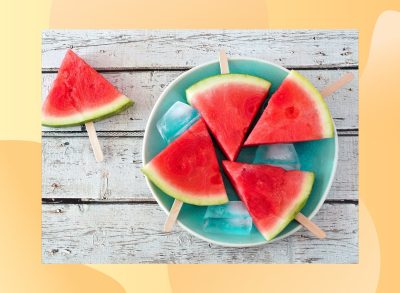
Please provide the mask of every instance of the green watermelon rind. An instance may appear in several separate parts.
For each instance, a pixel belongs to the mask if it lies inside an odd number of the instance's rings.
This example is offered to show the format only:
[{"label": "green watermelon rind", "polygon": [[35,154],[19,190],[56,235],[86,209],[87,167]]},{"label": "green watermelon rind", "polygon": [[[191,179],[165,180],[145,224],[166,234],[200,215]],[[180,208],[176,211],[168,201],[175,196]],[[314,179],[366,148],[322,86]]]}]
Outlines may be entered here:
[{"label": "green watermelon rind", "polygon": [[209,194],[205,195],[193,194],[189,194],[188,191],[182,191],[168,183],[163,177],[158,174],[156,169],[150,162],[141,168],[141,170],[157,187],[170,196],[185,203],[201,206],[214,205],[218,205],[223,204],[228,202],[228,198],[226,192],[220,194]]},{"label": "green watermelon rind", "polygon": [[52,116],[45,116],[43,113],[42,120],[42,125],[52,127],[63,127],[76,126],[84,124],[88,122],[101,120],[107,118],[125,110],[134,104],[132,100],[127,97],[123,95],[120,95],[111,102],[105,105],[101,106],[96,109],[84,112],[62,117]]},{"label": "green watermelon rind", "polygon": [[204,79],[194,84],[186,90],[186,96],[188,103],[192,105],[191,101],[195,94],[203,91],[223,83],[239,82],[241,83],[250,84],[264,88],[268,88],[272,85],[270,82],[261,78],[255,76],[244,74],[236,74],[225,74],[215,75]]},{"label": "green watermelon rind", "polygon": [[286,217],[282,218],[279,224],[275,226],[273,230],[268,232],[260,230],[260,233],[269,241],[276,237],[296,216],[304,207],[311,192],[315,178],[314,172],[306,172],[306,178],[304,179],[302,188],[296,201],[294,206],[289,208],[290,212]]},{"label": "green watermelon rind", "polygon": [[291,70],[288,76],[288,78],[296,82],[308,92],[311,98],[313,98],[315,102],[319,112],[321,119],[321,125],[323,128],[323,138],[330,138],[334,137],[334,126],[332,118],[328,107],[324,99],[321,94],[314,86],[309,80],[295,70]]}]

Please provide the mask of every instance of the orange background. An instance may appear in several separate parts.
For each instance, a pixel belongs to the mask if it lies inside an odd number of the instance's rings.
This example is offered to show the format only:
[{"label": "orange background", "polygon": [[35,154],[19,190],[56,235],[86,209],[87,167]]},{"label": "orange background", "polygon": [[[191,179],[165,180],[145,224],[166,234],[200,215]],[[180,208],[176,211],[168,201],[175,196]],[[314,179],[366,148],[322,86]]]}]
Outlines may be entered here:
[{"label": "orange background", "polygon": [[[87,291],[108,292],[240,292],[244,291],[297,292],[400,292],[397,264],[400,260],[397,210],[400,204],[400,189],[397,182],[400,142],[399,127],[400,91],[398,86],[400,62],[400,1],[381,0],[371,3],[364,1],[336,1],[229,0],[210,1],[168,0],[161,1],[119,0],[107,1],[93,0],[13,1],[0,1],[0,29],[2,38],[0,79],[3,92],[0,97],[0,182],[2,201],[0,208],[0,292],[83,292]],[[360,231],[360,263],[356,265],[90,265],[41,265],[41,201],[40,94],[41,30],[48,28],[332,28],[357,28],[360,34]]]}]

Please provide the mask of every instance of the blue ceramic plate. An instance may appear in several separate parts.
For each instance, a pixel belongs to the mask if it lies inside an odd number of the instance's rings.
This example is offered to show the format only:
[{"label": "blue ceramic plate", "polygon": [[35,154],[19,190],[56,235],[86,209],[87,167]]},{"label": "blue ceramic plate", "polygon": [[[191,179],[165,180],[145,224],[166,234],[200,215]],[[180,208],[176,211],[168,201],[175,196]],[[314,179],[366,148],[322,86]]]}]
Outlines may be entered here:
[{"label": "blue ceramic plate", "polygon": [[[313,171],[316,176],[312,192],[302,213],[311,218],[317,213],[327,196],[332,183],[336,168],[338,155],[337,135],[335,130],[335,138],[308,142],[296,143],[295,147],[298,154],[302,170]],[[163,92],[151,112],[145,131],[143,149],[143,164],[147,163],[167,145],[156,129],[156,123],[169,108],[178,100],[186,103],[185,90],[193,84],[210,76],[220,74],[219,61],[214,61],[196,67],[184,73],[174,80]],[[202,230],[203,218],[207,207],[202,207],[184,204],[178,218],[179,224],[186,230],[197,237],[209,242],[225,246],[241,247],[261,245],[287,237],[299,229],[300,225],[295,221],[291,222],[278,236],[271,241],[266,241],[254,227],[249,235],[243,236],[207,233]],[[270,81],[272,85],[266,102],[271,95],[279,86],[289,71],[281,66],[261,60],[246,58],[230,58],[229,62],[230,72],[248,74],[260,77]],[[168,213],[174,199],[163,192],[146,178],[149,187],[153,195],[164,211]],[[238,200],[237,196],[228,180],[224,176],[224,182],[230,200]],[[245,162],[247,157],[253,153],[256,148],[243,148],[237,160]],[[217,149],[217,155],[222,158],[221,152]]]}]

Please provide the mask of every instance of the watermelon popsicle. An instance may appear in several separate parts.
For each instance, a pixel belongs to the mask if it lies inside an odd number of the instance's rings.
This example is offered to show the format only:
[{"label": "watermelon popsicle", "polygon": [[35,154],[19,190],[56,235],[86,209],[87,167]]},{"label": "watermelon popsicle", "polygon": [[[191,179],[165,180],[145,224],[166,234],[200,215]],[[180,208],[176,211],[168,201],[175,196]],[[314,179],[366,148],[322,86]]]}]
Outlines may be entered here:
[{"label": "watermelon popsicle", "polygon": [[244,143],[244,146],[250,146],[266,144],[287,143],[333,138],[335,134],[334,123],[324,98],[340,88],[353,79],[353,75],[350,73],[343,76],[339,79],[319,92],[310,81],[295,70],[291,70],[279,87],[273,94],[270,99],[260,118]]},{"label": "watermelon popsicle", "polygon": [[213,144],[205,124],[203,120],[195,109],[184,103],[180,102],[175,102],[166,112],[157,123],[156,126],[161,136],[168,145],[148,163],[141,169],[150,181],[151,181],[167,194],[175,198],[168,217],[164,226],[164,231],[167,232],[171,231],[182,206],[183,202],[195,205],[219,205],[227,202],[228,198],[226,193]]},{"label": "watermelon popsicle", "polygon": [[228,63],[227,60],[221,62],[227,56],[223,54],[220,59],[221,74],[208,77],[201,80],[186,89],[186,98],[189,104],[198,110],[205,121],[210,131],[228,160],[235,161],[239,153],[249,128],[259,109],[265,100],[269,91],[271,84],[269,81],[253,75],[234,73],[229,73]]},{"label": "watermelon popsicle", "polygon": [[97,161],[103,161],[103,154],[98,140],[93,122],[109,117],[118,113],[133,105],[133,101],[121,93],[106,79],[71,50],[68,50],[62,62],[56,78],[42,107],[42,125],[52,127],[65,127],[85,124],[94,153]]},{"label": "watermelon popsicle", "polygon": [[[282,168],[264,164],[253,164],[225,161],[223,161],[224,170],[240,198],[246,206],[253,219],[255,225],[266,240],[270,241],[277,235],[295,218],[297,219],[297,215],[304,206],[311,192],[314,180],[314,174],[311,172],[295,170],[287,171]],[[322,235],[317,234],[317,236],[324,236],[322,231]]]},{"label": "watermelon popsicle", "polygon": [[[286,170],[299,170],[301,166],[298,157],[296,150],[293,144],[272,144],[270,145],[262,145],[257,147],[253,161],[254,164],[266,164],[270,166],[274,166],[282,168]],[[301,214],[299,209],[294,218],[312,233],[319,238],[325,238],[325,233],[321,229],[302,214]]]}]

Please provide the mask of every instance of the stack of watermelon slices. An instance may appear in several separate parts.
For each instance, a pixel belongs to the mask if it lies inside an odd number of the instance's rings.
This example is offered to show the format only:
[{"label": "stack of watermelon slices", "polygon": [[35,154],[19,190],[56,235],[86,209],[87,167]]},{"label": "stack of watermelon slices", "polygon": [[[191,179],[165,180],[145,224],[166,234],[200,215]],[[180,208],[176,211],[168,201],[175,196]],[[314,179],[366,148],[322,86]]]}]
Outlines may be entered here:
[{"label": "stack of watermelon slices", "polygon": [[214,137],[224,154],[230,160],[223,161],[223,169],[228,176],[240,198],[246,206],[256,226],[265,239],[270,240],[280,233],[304,206],[312,189],[314,178],[314,173],[299,170],[287,171],[278,167],[240,163],[234,162],[242,146],[250,146],[273,143],[287,143],[320,139],[333,137],[334,133],[333,123],[328,109],[321,95],[308,80],[295,71],[291,71],[270,99],[267,106],[247,140],[245,138],[256,115],[267,96],[270,86],[269,82],[258,77],[240,74],[225,74],[210,77],[199,82],[187,89],[186,93],[188,102],[199,111],[203,118],[143,167],[143,171],[154,184],[171,196],[184,202],[199,205],[214,205],[223,203],[228,200],[223,184],[213,146],[205,125]]}]

